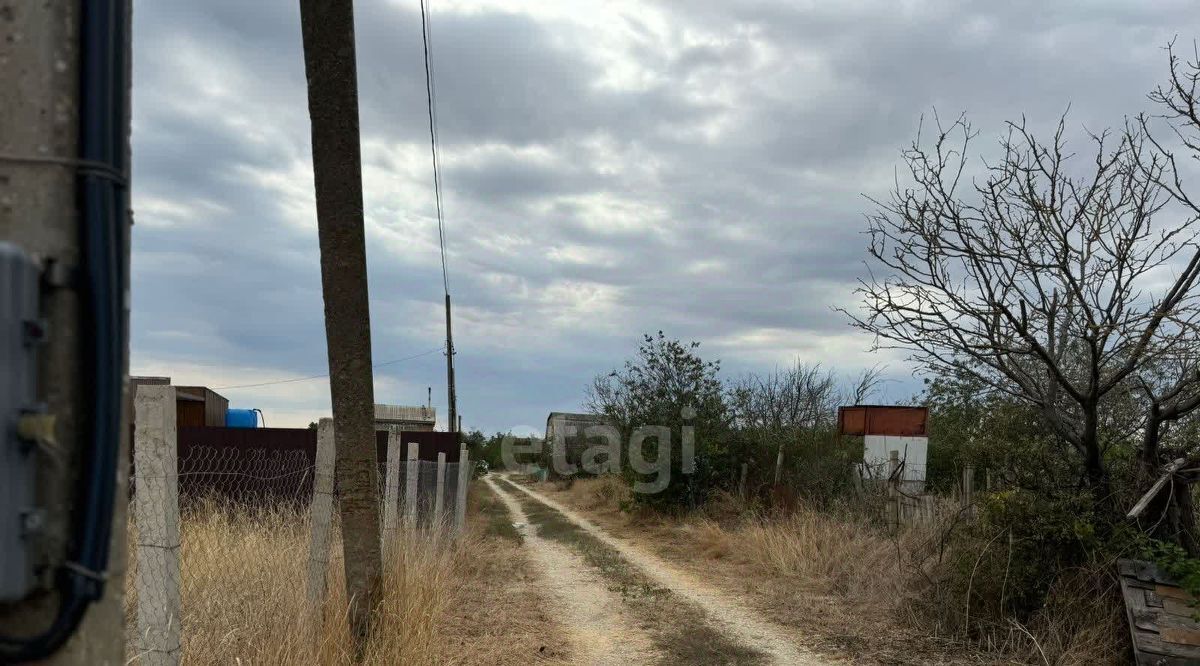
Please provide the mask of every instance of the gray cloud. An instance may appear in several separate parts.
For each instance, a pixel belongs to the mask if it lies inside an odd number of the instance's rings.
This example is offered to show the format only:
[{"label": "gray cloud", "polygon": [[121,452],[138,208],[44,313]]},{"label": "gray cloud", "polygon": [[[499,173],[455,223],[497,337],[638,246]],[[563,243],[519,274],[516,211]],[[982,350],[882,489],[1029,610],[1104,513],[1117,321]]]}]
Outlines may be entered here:
[{"label": "gray cloud", "polygon": [[[1048,127],[1070,103],[1072,127],[1103,128],[1147,107],[1145,95],[1165,73],[1163,46],[1181,26],[1195,25],[1200,11],[1189,3],[1094,2],[1083,8],[1028,2],[821,3],[806,7],[782,1],[605,4],[604,11],[464,2],[455,11],[433,2],[433,34],[463,412],[469,424],[492,428],[541,423],[547,410],[575,408],[591,375],[620,363],[646,330],[697,339],[737,371],[788,363],[795,354],[845,368],[873,365],[884,357],[864,353],[870,341],[852,333],[833,307],[848,305],[864,256],[864,195],[885,195],[899,151],[934,107],[947,116],[966,110],[984,133],[977,149],[985,151],[1004,120],[1026,114],[1036,127]],[[326,368],[299,16],[295,3],[161,0],[135,11],[134,369],[174,372],[182,380],[222,385],[317,374]],[[429,158],[419,17],[414,3],[357,2],[358,55],[375,359],[381,362],[431,349],[441,344],[440,282]],[[430,384],[443,402],[443,359],[436,354],[378,370],[379,399],[418,403]],[[300,423],[328,409],[319,381],[231,394]],[[895,399],[914,386],[895,384]]]}]

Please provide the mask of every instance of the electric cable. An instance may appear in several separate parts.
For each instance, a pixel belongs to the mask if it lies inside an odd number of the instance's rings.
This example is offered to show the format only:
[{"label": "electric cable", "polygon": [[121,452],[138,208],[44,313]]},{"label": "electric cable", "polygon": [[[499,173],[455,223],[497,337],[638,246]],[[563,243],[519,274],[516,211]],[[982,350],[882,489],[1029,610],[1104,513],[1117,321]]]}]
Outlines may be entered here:
[{"label": "electric cable", "polygon": [[[213,390],[226,390],[261,387],[300,382],[328,377],[329,373],[308,376],[288,379],[238,385],[213,387]],[[436,348],[431,349],[409,356],[397,359],[390,360],[372,365],[372,368],[379,368],[388,366],[415,359],[444,350],[444,345]]]},{"label": "electric cable", "polygon": [[127,5],[121,0],[92,0],[81,4],[80,28],[79,160],[6,155],[7,161],[58,163],[76,167],[85,281],[78,285],[84,312],[81,329],[91,331],[84,357],[85,385],[91,387],[91,401],[82,418],[90,424],[89,441],[80,445],[83,458],[70,524],[69,550],[55,578],[59,607],[49,626],[36,636],[0,636],[0,663],[37,662],[55,653],[74,634],[89,605],[103,597],[106,583],[121,434],[122,403],[127,339],[124,296],[127,274],[123,260],[128,228],[128,193],[125,156],[127,116]]},{"label": "electric cable", "polygon": [[444,211],[439,151],[439,138],[436,117],[436,98],[432,59],[431,28],[425,0],[420,0],[424,62],[427,98],[427,111],[430,134],[431,157],[433,170],[436,211],[438,223],[439,245],[444,291],[447,296],[449,291],[446,253]]}]

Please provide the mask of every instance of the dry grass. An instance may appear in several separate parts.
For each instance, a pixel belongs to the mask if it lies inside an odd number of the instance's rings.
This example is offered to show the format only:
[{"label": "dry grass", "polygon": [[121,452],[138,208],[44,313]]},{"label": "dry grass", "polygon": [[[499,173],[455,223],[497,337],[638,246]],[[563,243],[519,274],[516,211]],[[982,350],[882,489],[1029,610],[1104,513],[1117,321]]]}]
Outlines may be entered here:
[{"label": "dry grass", "polygon": [[572,478],[565,482],[558,482],[543,484],[542,488],[557,492],[574,506],[588,510],[608,513],[617,512],[631,498],[631,492],[627,484],[618,477],[609,475],[592,478]]},{"label": "dry grass", "polygon": [[852,595],[860,599],[890,600],[905,591],[898,571],[895,542],[860,522],[838,518],[807,509],[799,509],[790,515],[772,520],[749,520],[731,530],[710,519],[702,518],[683,524],[682,529],[693,536],[706,556],[715,559],[732,559],[746,564],[763,575],[786,578],[802,582],[814,592]]},{"label": "dry grass", "polygon": [[[1009,617],[1000,621],[990,618],[979,621],[972,629],[972,636],[968,641],[982,651],[1010,656],[1031,663],[1071,666],[1130,663],[1132,656],[1124,638],[1127,634],[1126,620],[1112,563],[1102,563],[1067,572],[1056,581],[1048,592],[1045,606],[1022,624]],[[944,617],[948,608],[940,607],[924,616]],[[961,622],[963,613],[957,610],[963,603],[956,598],[954,620]]]},{"label": "dry grass", "polygon": [[702,515],[661,525],[657,532],[675,533],[674,539],[705,559],[694,564],[712,580],[724,581],[750,598],[765,614],[786,625],[796,626],[811,637],[813,647],[861,662],[924,664],[969,661],[953,645],[913,628],[906,607],[923,591],[923,579],[911,570],[912,562],[905,554],[920,551],[930,539],[929,527],[908,527],[894,535],[849,512],[823,512],[801,506],[782,516],[749,511],[739,519],[730,519],[730,500],[726,498],[716,512],[720,518]]},{"label": "dry grass", "polygon": [[[307,511],[286,507],[251,508],[201,501],[183,514],[181,528],[182,661],[186,664],[352,664],[353,649],[347,620],[340,538],[335,536],[327,579],[329,592],[318,627],[311,626],[306,595],[306,576],[310,537]],[[507,612],[530,613],[541,602],[521,581],[522,561],[515,545],[487,532],[480,518],[472,514],[466,533],[458,539],[431,538],[427,532],[403,533],[385,563],[382,598],[362,664],[520,664],[561,654],[562,650],[537,650],[558,631],[551,618],[515,624],[502,633],[485,625],[506,623]],[[129,654],[133,663],[137,662],[134,574],[127,578],[127,618]],[[481,632],[497,637],[510,631],[515,645],[503,642],[464,644],[460,637]],[[515,602],[506,595],[510,588],[519,595]],[[131,574],[137,558],[131,554]]]},{"label": "dry grass", "polygon": [[[892,598],[902,586],[895,581],[899,576],[878,574],[897,573],[897,544],[891,537],[866,521],[847,512],[831,513],[800,507],[784,516],[773,516],[747,505],[728,495],[719,495],[702,511],[680,520],[623,512],[620,505],[629,498],[629,489],[619,478],[608,476],[594,479],[580,479],[563,489],[541,488],[553,493],[570,505],[627,525],[639,525],[656,534],[671,533],[686,540],[690,551],[700,553],[704,559],[724,561],[754,570],[755,574],[803,581],[810,590]],[[910,530],[900,535],[902,541],[915,543],[929,537],[928,531]]]}]

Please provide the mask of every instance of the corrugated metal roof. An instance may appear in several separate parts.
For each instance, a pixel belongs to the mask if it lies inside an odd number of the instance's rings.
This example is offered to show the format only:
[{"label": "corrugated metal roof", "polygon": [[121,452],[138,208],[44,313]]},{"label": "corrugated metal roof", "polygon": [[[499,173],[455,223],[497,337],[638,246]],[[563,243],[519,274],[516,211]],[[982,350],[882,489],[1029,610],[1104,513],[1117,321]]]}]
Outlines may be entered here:
[{"label": "corrugated metal roof", "polygon": [[436,408],[424,406],[414,406],[374,404],[375,421],[396,421],[426,423],[433,424],[436,420]]}]

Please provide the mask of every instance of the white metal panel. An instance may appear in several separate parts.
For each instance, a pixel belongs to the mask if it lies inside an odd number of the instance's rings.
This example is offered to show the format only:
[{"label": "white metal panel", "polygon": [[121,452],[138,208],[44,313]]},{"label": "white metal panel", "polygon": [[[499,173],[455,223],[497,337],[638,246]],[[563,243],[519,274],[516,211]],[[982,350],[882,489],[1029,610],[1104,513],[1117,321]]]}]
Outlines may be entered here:
[{"label": "white metal panel", "polygon": [[903,480],[906,484],[923,486],[926,472],[928,445],[928,437],[914,437],[879,435],[866,435],[864,441],[863,477],[868,478],[881,479],[887,477],[889,455],[890,451],[897,451],[900,459],[904,464]]}]

